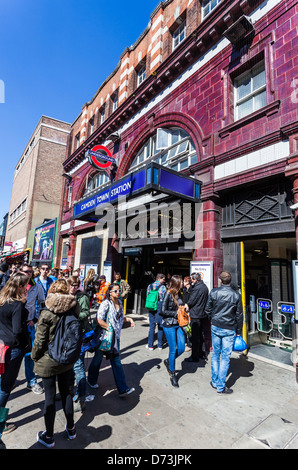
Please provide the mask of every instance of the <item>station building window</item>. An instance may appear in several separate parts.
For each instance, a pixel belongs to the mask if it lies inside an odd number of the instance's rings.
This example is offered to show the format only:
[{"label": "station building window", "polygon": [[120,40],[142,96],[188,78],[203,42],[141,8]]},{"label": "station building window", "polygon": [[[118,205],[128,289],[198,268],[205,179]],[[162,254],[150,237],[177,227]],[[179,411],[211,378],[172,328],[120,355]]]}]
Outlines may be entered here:
[{"label": "station building window", "polygon": [[220,0],[203,0],[202,3],[202,19],[204,19],[207,15],[211,13],[211,11],[222,1]]},{"label": "station building window", "polygon": [[100,172],[91,178],[87,178],[86,185],[84,193],[84,196],[88,194],[102,186],[109,182],[110,182],[110,180],[106,173],[102,172]]},{"label": "station building window", "polygon": [[186,21],[184,21],[173,33],[173,50],[178,47],[181,42],[186,38]]},{"label": "station building window", "polygon": [[234,105],[235,115],[235,120],[240,119],[267,105],[266,94],[266,86],[265,65],[264,60],[247,71],[246,71],[234,79],[234,86],[235,94],[234,92],[235,101]]},{"label": "station building window", "polygon": [[191,138],[187,132],[180,128],[159,128],[156,133],[147,140],[134,159],[130,168],[131,170],[135,170],[137,167],[141,166],[151,159],[159,164],[166,166],[177,171],[181,171],[187,168],[197,162],[197,156],[194,144]]}]

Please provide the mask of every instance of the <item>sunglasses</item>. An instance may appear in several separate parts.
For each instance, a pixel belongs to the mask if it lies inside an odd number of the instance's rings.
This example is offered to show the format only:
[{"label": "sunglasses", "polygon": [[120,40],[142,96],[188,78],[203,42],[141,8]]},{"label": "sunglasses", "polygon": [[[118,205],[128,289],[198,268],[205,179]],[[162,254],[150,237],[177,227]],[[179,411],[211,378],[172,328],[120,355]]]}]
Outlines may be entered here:
[{"label": "sunglasses", "polygon": [[26,273],[31,273],[34,271],[30,270],[24,270],[21,272]]},{"label": "sunglasses", "polygon": [[72,284],[70,287],[78,288],[80,286],[77,284]]},{"label": "sunglasses", "polygon": [[44,270],[50,271],[49,270],[49,268],[43,268],[45,267],[39,269]]},{"label": "sunglasses", "polygon": [[120,290],[111,290],[111,292],[118,293],[120,293]]}]

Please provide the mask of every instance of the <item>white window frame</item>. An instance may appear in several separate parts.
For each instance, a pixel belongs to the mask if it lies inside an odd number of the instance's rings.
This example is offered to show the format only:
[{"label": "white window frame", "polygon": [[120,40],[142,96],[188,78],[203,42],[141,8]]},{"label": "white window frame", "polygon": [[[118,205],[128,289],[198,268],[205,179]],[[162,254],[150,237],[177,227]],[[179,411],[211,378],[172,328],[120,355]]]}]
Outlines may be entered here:
[{"label": "white window frame", "polygon": [[202,20],[206,18],[218,5],[220,2],[221,4],[221,0],[203,0],[202,3]]},{"label": "white window frame", "polygon": [[172,39],[172,50],[176,49],[186,38],[186,21],[185,19],[178,28],[173,32]]},{"label": "white window frame", "polygon": [[145,79],[146,77],[146,66],[144,65],[137,73],[137,86],[141,85]]},{"label": "white window frame", "polygon": [[[235,121],[240,119],[262,108],[256,106],[254,98],[262,93],[266,92],[266,76],[265,77],[265,83],[253,91],[252,85],[253,87],[253,74],[256,69],[263,69],[266,75],[265,61],[263,60],[258,63],[240,75],[235,78],[233,82],[234,88],[234,111]],[[243,97],[238,99],[238,85],[239,81],[248,76],[252,77],[251,78],[250,83],[250,92]],[[240,105],[252,99],[253,104],[252,111],[240,117],[239,116],[239,105]],[[265,104],[267,104],[267,99]]]},{"label": "white window frame", "polygon": [[116,94],[112,99],[112,112],[116,111],[118,107],[118,94]]},{"label": "white window frame", "polygon": [[100,116],[100,124],[103,124],[105,120],[105,109],[102,109],[101,113],[100,114],[101,118]]}]

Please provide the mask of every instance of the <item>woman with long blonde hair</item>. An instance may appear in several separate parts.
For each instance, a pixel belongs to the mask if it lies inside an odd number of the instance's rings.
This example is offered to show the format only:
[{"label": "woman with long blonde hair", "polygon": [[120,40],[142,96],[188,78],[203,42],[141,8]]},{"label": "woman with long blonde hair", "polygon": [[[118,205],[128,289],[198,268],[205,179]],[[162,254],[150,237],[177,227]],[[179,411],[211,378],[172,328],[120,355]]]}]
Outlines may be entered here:
[{"label": "woman with long blonde hair", "polygon": [[178,323],[178,308],[182,301],[180,297],[182,286],[182,277],[179,275],[173,275],[168,284],[168,289],[164,297],[160,314],[163,318],[162,323],[163,328],[169,347],[169,356],[164,362],[170,376],[171,383],[174,387],[178,387],[177,375],[175,369],[175,359],[185,351],[185,340],[183,331]]},{"label": "woman with long blonde hair", "polygon": [[90,308],[92,307],[93,299],[95,291],[95,285],[96,277],[97,277],[94,269],[92,268],[90,269],[89,269],[85,279],[84,278],[83,287],[85,293],[88,297],[89,298],[89,302]]},{"label": "woman with long blonde hair", "polygon": [[16,272],[7,282],[0,293],[0,356],[1,360],[0,393],[0,449],[6,447],[2,440],[2,434],[15,429],[15,424],[6,425],[6,421],[8,412],[6,405],[19,372],[23,357],[30,350],[27,323],[28,312],[25,307],[27,291],[28,278],[24,273]]}]

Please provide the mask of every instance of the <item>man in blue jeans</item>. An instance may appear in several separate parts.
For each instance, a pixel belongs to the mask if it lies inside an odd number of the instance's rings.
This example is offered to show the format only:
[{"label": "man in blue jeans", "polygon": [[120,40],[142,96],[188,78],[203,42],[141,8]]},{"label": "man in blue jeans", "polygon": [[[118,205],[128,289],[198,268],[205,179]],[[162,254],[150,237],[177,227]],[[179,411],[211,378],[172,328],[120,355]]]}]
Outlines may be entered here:
[{"label": "man in blue jeans", "polygon": [[162,350],[163,342],[163,334],[164,334],[161,322],[162,322],[162,317],[160,316],[160,312],[163,299],[166,292],[165,281],[166,281],[165,274],[159,273],[156,277],[156,281],[147,287],[147,295],[151,290],[158,291],[159,295],[159,299],[157,305],[157,311],[149,311],[149,323],[148,344],[146,347],[151,351],[155,350],[153,346],[154,340],[155,330],[156,324],[158,328],[157,338],[158,346],[158,350]]},{"label": "man in blue jeans", "polygon": [[229,394],[234,391],[226,387],[226,379],[230,363],[230,358],[233,348],[234,340],[236,335],[241,335],[243,324],[243,316],[242,303],[240,294],[231,287],[231,276],[229,272],[224,271],[219,275],[220,283],[220,287],[212,289],[208,297],[205,312],[211,320],[212,345],[213,349],[211,363],[212,379],[210,383],[212,388],[217,390],[219,394]]}]

